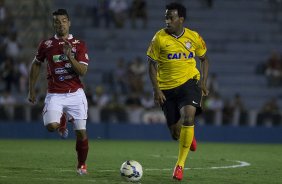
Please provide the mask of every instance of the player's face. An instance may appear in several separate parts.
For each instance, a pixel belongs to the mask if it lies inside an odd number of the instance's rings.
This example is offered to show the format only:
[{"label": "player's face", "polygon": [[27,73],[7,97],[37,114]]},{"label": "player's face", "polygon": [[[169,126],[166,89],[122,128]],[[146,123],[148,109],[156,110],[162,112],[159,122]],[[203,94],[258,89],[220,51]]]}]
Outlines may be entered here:
[{"label": "player's face", "polygon": [[67,16],[65,15],[55,15],[57,16],[53,16],[53,24],[55,31],[57,35],[57,36],[61,37],[68,36],[69,32],[70,22]]},{"label": "player's face", "polygon": [[177,34],[178,32],[182,32],[183,24],[183,20],[185,20],[181,17],[179,17],[178,12],[177,10],[166,10],[165,19],[166,26],[166,30],[171,34]]}]

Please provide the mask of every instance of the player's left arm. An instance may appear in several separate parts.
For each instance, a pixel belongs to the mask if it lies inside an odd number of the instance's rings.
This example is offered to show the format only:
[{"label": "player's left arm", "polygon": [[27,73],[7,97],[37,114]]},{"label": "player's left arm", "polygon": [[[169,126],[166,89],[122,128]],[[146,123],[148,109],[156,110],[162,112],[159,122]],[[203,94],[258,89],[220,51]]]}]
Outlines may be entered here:
[{"label": "player's left arm", "polygon": [[209,92],[207,88],[207,80],[208,76],[209,64],[208,58],[206,54],[204,55],[199,57],[200,61],[200,68],[201,72],[200,70],[201,75],[200,82],[200,86],[202,90],[203,94],[203,96],[207,96]]},{"label": "player's left arm", "polygon": [[64,54],[68,57],[74,71],[80,76],[82,76],[86,74],[88,67],[86,64],[80,63],[73,57],[71,53],[72,47],[71,43],[69,43],[66,39],[65,42],[64,47],[63,51],[64,49]]}]

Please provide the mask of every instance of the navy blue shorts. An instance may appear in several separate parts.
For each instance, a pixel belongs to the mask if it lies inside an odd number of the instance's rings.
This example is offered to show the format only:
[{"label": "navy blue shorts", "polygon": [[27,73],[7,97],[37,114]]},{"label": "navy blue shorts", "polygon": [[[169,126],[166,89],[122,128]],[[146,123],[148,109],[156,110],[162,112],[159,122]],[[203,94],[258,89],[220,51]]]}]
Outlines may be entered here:
[{"label": "navy blue shorts", "polygon": [[198,80],[194,79],[189,80],[183,84],[175,88],[167,90],[162,90],[166,98],[166,100],[162,106],[162,109],[166,118],[168,127],[169,126],[177,123],[180,118],[180,110],[183,106],[190,105],[196,107],[196,115],[200,114],[202,111],[201,105],[202,91],[200,87],[198,85]]}]

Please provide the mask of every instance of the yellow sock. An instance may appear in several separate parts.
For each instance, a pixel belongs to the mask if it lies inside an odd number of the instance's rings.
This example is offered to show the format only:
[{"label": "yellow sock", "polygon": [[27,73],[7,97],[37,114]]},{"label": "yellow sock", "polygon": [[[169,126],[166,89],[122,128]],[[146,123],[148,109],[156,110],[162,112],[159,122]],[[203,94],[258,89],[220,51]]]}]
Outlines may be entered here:
[{"label": "yellow sock", "polygon": [[178,165],[184,168],[185,162],[189,152],[191,144],[193,140],[194,134],[194,126],[182,126],[181,129],[179,141],[179,149],[178,160],[176,164],[176,166]]}]

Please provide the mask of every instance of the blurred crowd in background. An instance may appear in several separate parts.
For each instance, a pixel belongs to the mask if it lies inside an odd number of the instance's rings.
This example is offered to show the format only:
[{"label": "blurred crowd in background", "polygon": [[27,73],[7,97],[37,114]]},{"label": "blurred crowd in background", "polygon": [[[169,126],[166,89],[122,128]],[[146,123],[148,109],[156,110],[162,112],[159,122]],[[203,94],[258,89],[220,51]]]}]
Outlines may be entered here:
[{"label": "blurred crowd in background", "polygon": [[[113,61],[115,66],[111,71],[106,70],[103,74],[99,85],[92,85],[86,84],[85,89],[89,105],[89,121],[93,123],[123,123],[144,124],[165,123],[165,119],[159,107],[154,105],[152,90],[148,90],[145,86],[148,82],[147,77],[147,63],[141,55],[137,55],[132,59],[128,60],[123,57],[118,57]],[[36,37],[34,43],[20,42],[19,35],[23,29],[22,25],[15,22],[21,11],[14,13],[7,4],[7,0],[0,0],[0,117],[0,122],[14,121],[35,122],[42,121],[41,112],[43,109],[46,85],[38,86],[38,101],[37,105],[30,105],[26,100],[28,81],[28,72],[30,64],[35,53],[34,51],[39,43],[49,31],[49,35],[52,35],[52,27],[49,25],[45,32]],[[233,96],[228,99],[223,99],[220,91],[221,85],[219,81],[217,73],[211,72],[209,75],[208,87],[210,91],[210,95],[202,100],[204,112],[197,120],[199,124],[245,126],[282,126],[281,108],[277,102],[277,98],[282,98],[282,92],[280,97],[269,97],[262,106],[254,110],[246,107],[239,91]],[[78,4],[74,12],[76,17],[90,16],[93,28],[118,29],[122,29],[128,21],[132,29],[150,29],[148,23],[150,20],[148,12],[148,5],[146,0],[134,0],[130,1],[122,0],[97,0],[89,7],[82,7]],[[282,50],[276,50],[269,54],[269,59],[261,61],[259,65],[253,67],[254,72],[258,75],[264,75],[267,80],[267,86],[264,88],[277,88],[277,90],[282,90]],[[52,1],[45,2],[33,0],[32,8],[40,6],[47,12],[43,14],[32,13],[30,16],[35,20],[45,20],[45,25],[50,19],[52,5]],[[281,11],[281,2],[278,0],[269,0],[269,5],[275,10],[273,21],[279,21],[277,12]],[[213,8],[213,1],[209,0],[202,0],[203,8]],[[30,44],[31,50],[26,50],[27,44]],[[45,73],[43,73],[41,80],[45,81]],[[145,54],[146,47],[145,50],[140,54]],[[142,23],[137,24],[138,20]]]}]

